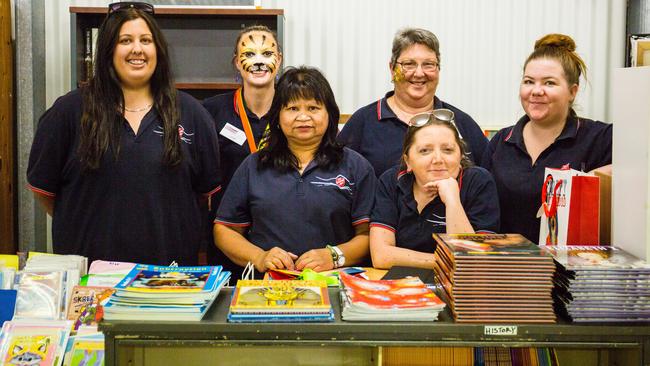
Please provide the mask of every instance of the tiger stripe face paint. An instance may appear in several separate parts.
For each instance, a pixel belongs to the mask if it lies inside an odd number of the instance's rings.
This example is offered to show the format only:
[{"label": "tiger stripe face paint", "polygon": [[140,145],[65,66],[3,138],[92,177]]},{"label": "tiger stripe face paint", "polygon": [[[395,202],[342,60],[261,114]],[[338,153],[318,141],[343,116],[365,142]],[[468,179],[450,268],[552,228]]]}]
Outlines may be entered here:
[{"label": "tiger stripe face paint", "polygon": [[281,57],[278,51],[276,41],[272,35],[265,32],[255,31],[246,34],[242,37],[238,46],[238,53],[237,58],[241,71],[248,73],[262,73],[267,72],[273,74],[277,71]]}]

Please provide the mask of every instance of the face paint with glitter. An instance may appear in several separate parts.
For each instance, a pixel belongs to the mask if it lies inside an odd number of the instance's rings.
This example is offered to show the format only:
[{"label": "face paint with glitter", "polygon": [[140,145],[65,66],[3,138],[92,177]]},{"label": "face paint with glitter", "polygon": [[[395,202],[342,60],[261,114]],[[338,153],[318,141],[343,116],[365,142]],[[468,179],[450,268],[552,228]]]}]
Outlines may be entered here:
[{"label": "face paint with glitter", "polygon": [[400,65],[396,63],[393,69],[393,74],[392,81],[395,82],[400,82],[405,80],[405,76],[403,71],[401,65]]},{"label": "face paint with glitter", "polygon": [[275,40],[272,35],[265,32],[251,32],[243,36],[239,45],[239,52],[237,58],[243,70],[247,72],[267,71],[272,73],[278,68],[278,50]]}]

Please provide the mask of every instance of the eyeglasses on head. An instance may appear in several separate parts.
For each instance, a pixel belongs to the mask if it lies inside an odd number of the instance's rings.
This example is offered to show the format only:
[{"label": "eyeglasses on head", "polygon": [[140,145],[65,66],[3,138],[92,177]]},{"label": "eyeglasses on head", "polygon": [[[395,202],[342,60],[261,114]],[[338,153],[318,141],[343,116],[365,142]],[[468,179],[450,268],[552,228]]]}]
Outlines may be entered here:
[{"label": "eyeglasses on head", "polygon": [[123,11],[130,9],[135,9],[140,10],[154,16],[154,8],[151,4],[143,2],[130,2],[115,2],[108,5],[108,13],[109,15],[116,12]]}]

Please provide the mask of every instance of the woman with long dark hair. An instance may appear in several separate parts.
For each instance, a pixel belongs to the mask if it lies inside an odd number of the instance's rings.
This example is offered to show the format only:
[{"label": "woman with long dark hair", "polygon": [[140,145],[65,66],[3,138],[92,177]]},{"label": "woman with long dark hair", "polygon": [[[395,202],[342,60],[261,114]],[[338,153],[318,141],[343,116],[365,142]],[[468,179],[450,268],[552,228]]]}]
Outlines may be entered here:
[{"label": "woman with long dark hair", "polygon": [[331,87],[323,75],[315,68],[302,67],[287,69],[278,82],[269,114],[269,133],[264,141],[265,147],[245,160],[236,171],[220,205],[215,222],[215,244],[239,267],[251,262],[260,273],[271,269],[312,269],[319,271],[362,262],[368,254],[368,221],[373,202],[376,179],[370,164],[356,152],[341,146],[336,142],[339,112]]},{"label": "woman with long dark hair", "polygon": [[85,255],[91,259],[117,260],[156,264],[167,264],[172,261],[188,265],[197,264],[201,229],[200,195],[208,196],[218,190],[218,144],[215,131],[207,112],[190,96],[174,89],[166,41],[153,17],[153,7],[147,3],[123,2],[109,5],[108,13],[99,30],[93,76],[87,85],[59,98],[41,118],[31,150],[27,175],[30,187],[53,218],[52,234],[54,253]]}]

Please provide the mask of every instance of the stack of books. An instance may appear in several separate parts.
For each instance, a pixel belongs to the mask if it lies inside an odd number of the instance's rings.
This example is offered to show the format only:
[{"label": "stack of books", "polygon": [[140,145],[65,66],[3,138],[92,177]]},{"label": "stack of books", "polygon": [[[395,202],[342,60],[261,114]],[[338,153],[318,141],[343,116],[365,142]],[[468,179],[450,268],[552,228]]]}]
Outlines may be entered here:
[{"label": "stack of books", "polygon": [[449,305],[456,321],[467,323],[554,323],[555,317],[551,293],[555,266],[551,255],[519,234],[433,234],[438,244],[435,254],[435,265],[436,279],[444,290],[442,295]]},{"label": "stack of books", "polygon": [[557,271],[553,293],[558,313],[576,322],[592,322],[607,321],[626,322],[650,320],[650,265],[619,248],[606,246],[567,246],[565,247],[544,247],[554,257],[557,267]]},{"label": "stack of books", "polygon": [[340,277],[342,285],[341,295],[342,311],[342,319],[348,321],[433,321],[438,319],[438,315],[447,306],[440,298],[417,277],[409,277],[393,280],[369,280],[341,273]]},{"label": "stack of books", "polygon": [[227,321],[234,322],[327,322],[335,320],[328,292],[327,283],[321,280],[317,281],[291,280],[239,280],[232,297]]},{"label": "stack of books", "polygon": [[109,299],[104,308],[104,320],[168,320],[179,321],[183,320],[200,321],[218,295],[221,289],[230,277],[230,272],[222,270],[222,266],[176,267],[171,267],[137,264],[115,288],[116,291]]}]

